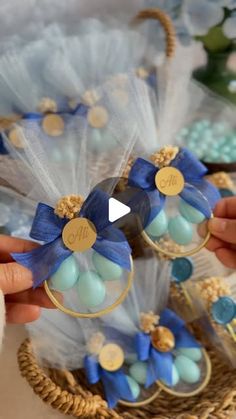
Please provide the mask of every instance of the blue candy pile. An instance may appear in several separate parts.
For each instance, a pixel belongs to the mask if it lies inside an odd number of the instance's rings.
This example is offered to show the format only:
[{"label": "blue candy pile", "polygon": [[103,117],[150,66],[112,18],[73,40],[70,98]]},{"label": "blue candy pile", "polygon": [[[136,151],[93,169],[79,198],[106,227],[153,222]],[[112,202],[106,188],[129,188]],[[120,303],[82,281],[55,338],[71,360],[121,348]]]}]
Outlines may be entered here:
[{"label": "blue candy pile", "polygon": [[236,129],[232,129],[225,122],[213,122],[207,119],[203,119],[195,122],[191,125],[182,129],[177,137],[177,141],[192,151],[200,160],[211,163],[231,163],[236,162]]}]

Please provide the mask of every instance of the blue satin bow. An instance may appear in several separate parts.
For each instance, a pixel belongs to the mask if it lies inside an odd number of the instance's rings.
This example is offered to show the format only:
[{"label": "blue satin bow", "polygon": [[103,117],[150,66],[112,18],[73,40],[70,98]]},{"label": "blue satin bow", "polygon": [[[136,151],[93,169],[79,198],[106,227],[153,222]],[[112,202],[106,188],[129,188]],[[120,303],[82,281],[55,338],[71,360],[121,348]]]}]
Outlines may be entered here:
[{"label": "blue satin bow", "polygon": [[[46,243],[38,248],[30,252],[24,253],[12,253],[14,260],[32,271],[33,275],[34,288],[39,286],[57,271],[62,262],[72,254],[71,250],[65,247],[62,240],[62,233],[64,226],[68,223],[69,219],[62,219],[55,215],[53,208],[43,203],[39,203],[37,208],[30,235],[34,239]],[[97,238],[92,248],[103,256],[127,270],[131,269],[130,260],[131,249],[123,233],[112,226],[108,219],[108,204],[109,196],[101,190],[95,189],[88,197],[83,204],[78,217],[83,217],[89,219],[96,226]]]},{"label": "blue satin bow", "polygon": [[[172,386],[173,384],[172,378],[173,364],[173,356],[172,352],[161,352],[154,348],[152,344],[150,335],[143,332],[138,332],[135,337],[135,343],[137,355],[140,361],[147,361],[148,364],[147,369],[147,376],[145,385],[146,389],[158,380],[163,380],[166,385]],[[164,309],[160,316],[159,325],[168,328],[173,334],[175,338],[175,345],[174,349],[187,348],[200,348],[199,344],[186,328],[184,321],[180,318],[170,309]]]},{"label": "blue satin bow", "polygon": [[132,402],[136,401],[133,396],[126,376],[122,369],[112,372],[107,371],[102,368],[95,357],[93,355],[89,355],[84,357],[84,366],[86,374],[89,384],[95,384],[101,380],[103,385],[106,399],[110,408],[114,408],[120,399],[126,400]]},{"label": "blue satin bow", "polygon": [[[190,205],[204,214],[206,218],[210,218],[212,210],[220,198],[219,190],[203,178],[207,172],[207,168],[199,161],[196,158],[189,150],[182,148],[170,165],[180,171],[184,177],[185,183],[184,188],[180,194],[180,197]],[[151,213],[148,221],[148,225],[155,218],[164,206],[166,197],[157,188],[155,182],[156,173],[160,170],[155,165],[148,161],[141,158],[139,158],[134,162],[129,175],[129,185],[141,188],[147,192],[149,197],[151,208]]]}]

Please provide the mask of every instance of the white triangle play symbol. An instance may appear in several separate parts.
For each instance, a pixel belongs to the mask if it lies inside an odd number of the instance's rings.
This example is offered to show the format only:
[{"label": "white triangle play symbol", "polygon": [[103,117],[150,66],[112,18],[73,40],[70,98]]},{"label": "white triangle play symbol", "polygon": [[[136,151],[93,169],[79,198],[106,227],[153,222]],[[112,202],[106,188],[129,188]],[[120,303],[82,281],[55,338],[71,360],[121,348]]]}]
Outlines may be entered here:
[{"label": "white triangle play symbol", "polygon": [[110,223],[111,222],[113,222],[117,220],[131,212],[131,208],[124,204],[114,198],[110,198],[109,201],[109,210],[108,215]]}]

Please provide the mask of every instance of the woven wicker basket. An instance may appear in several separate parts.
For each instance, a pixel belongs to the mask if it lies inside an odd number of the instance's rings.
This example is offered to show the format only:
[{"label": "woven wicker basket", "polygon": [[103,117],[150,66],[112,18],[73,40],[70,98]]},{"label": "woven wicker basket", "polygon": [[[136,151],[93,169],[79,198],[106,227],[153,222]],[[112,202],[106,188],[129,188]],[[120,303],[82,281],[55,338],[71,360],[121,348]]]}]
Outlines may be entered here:
[{"label": "woven wicker basket", "polygon": [[206,389],[199,395],[189,398],[179,398],[171,396],[165,393],[160,393],[156,400],[150,404],[139,409],[124,408],[120,406],[115,410],[108,409],[107,404],[102,395],[102,389],[98,386],[88,386],[83,371],[76,371],[72,372],[48,369],[41,369],[36,360],[33,353],[30,341],[26,340],[21,346],[18,353],[18,362],[21,373],[27,380],[34,391],[44,402],[63,413],[74,417],[96,419],[114,418],[141,419],[219,419],[227,419],[232,418],[236,409],[236,374],[226,366],[213,350],[209,351],[213,368],[211,380]]}]

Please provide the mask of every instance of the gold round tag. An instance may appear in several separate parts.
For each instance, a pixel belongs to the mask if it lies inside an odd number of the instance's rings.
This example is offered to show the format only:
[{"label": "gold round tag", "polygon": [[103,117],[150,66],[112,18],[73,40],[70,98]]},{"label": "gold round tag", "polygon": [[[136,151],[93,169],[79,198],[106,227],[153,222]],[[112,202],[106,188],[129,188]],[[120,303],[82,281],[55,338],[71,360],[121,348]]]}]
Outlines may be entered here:
[{"label": "gold round tag", "polygon": [[64,131],[64,122],[62,118],[58,115],[54,114],[47,114],[43,119],[42,123],[42,127],[45,133],[50,136],[55,137],[62,135]]},{"label": "gold round tag", "polygon": [[8,135],[9,140],[11,143],[15,148],[24,149],[25,146],[22,133],[20,128],[18,127],[14,127],[16,128],[11,129]]},{"label": "gold round tag", "polygon": [[167,352],[173,349],[175,345],[175,338],[173,334],[170,329],[167,328],[162,326],[158,326],[151,332],[151,336],[152,344],[154,348],[162,352]]},{"label": "gold round tag", "polygon": [[177,169],[173,167],[165,167],[160,169],[157,173],[155,177],[155,183],[158,190],[162,193],[167,196],[175,196],[177,195],[183,190],[185,181],[183,176],[181,172]]},{"label": "gold round tag", "polygon": [[102,128],[106,126],[108,121],[108,113],[106,109],[104,107],[100,106],[94,106],[89,110],[87,118],[90,125],[91,126],[94,128]]},{"label": "gold round tag", "polygon": [[63,230],[62,235],[63,242],[67,248],[74,252],[83,252],[91,248],[95,242],[97,237],[96,229],[92,222],[85,218],[74,218],[66,224]]},{"label": "gold round tag", "polygon": [[107,370],[108,371],[115,371],[119,369],[123,365],[124,361],[124,353],[122,349],[119,345],[111,343],[110,344],[106,344],[101,350],[99,356],[99,363],[103,369]]}]

